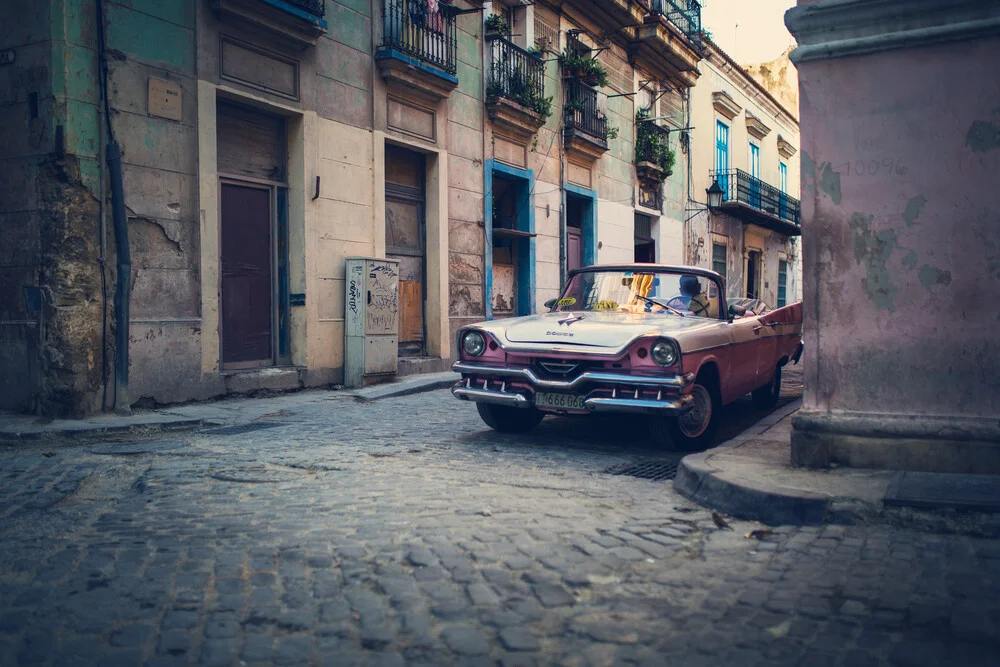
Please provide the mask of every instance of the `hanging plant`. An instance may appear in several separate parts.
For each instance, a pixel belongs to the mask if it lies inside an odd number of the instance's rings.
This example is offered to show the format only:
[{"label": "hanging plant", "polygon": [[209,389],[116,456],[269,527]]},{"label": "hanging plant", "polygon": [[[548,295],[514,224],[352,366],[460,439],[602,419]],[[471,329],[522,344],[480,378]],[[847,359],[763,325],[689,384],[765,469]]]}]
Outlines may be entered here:
[{"label": "hanging plant", "polygon": [[644,163],[652,163],[658,170],[657,178],[661,183],[671,175],[675,162],[675,152],[669,148],[668,135],[655,129],[652,125],[652,121],[647,120],[650,116],[650,109],[642,108],[636,112],[636,128],[635,161],[637,165]]},{"label": "hanging plant", "polygon": [[486,35],[499,35],[505,38],[509,39],[512,34],[511,28],[504,18],[498,14],[492,14],[486,18],[484,23]]}]

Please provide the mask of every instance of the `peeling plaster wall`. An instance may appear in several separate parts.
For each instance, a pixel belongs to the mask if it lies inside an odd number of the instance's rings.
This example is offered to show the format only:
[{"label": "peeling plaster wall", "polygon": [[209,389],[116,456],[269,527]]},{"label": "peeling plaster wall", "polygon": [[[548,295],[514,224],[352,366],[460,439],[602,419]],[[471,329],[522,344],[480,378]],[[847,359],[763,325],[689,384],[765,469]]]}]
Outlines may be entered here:
[{"label": "peeling plaster wall", "polygon": [[457,74],[460,85],[449,96],[447,128],[448,168],[447,180],[449,193],[447,230],[449,246],[447,260],[448,293],[447,297],[448,337],[446,348],[449,357],[457,355],[455,336],[459,327],[485,319],[485,256],[483,212],[484,182],[484,120],[482,80],[483,50],[477,14],[457,18]]},{"label": "peeling plaster wall", "polygon": [[789,56],[794,47],[790,46],[777,58],[768,62],[753,64],[744,66],[747,73],[767,89],[784,106],[794,113],[798,113],[799,96],[798,85],[798,71]]},{"label": "peeling plaster wall", "polygon": [[998,310],[1000,299],[1000,190],[996,187],[1000,164],[1000,70],[996,54],[1000,49],[1000,38],[926,46],[919,51],[901,50],[801,63],[803,226],[811,230],[805,244],[806,408],[811,411],[908,415],[990,417],[1000,414]]},{"label": "peeling plaster wall", "polygon": [[[43,415],[77,417],[100,409],[103,364],[101,345],[102,305],[99,262],[97,105],[94,3],[90,0],[49,0],[14,7],[9,2],[0,12],[5,27],[0,46],[14,49],[15,63],[0,68],[0,280],[0,313],[0,408],[37,411]],[[114,283],[113,269],[107,279]]]},{"label": "peeling plaster wall", "polygon": [[[195,76],[195,0],[162,3],[155,0],[109,1],[107,8],[109,61],[109,97],[115,134],[123,152],[123,174],[132,262],[132,287],[130,311],[130,399],[133,404],[164,403],[209,397],[217,392],[203,381],[200,364],[202,338],[200,265],[201,249],[197,194],[197,88]],[[150,116],[148,105],[148,79],[164,79],[181,88],[181,121]]]}]

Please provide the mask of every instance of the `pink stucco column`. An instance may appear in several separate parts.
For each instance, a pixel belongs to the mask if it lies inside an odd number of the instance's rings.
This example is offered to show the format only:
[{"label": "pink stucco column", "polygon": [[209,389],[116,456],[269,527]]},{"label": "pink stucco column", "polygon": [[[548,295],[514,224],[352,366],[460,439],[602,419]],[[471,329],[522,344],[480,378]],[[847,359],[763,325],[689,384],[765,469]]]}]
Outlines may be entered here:
[{"label": "pink stucco column", "polygon": [[834,463],[847,466],[962,472],[1000,473],[1000,0],[801,0],[784,17],[799,46],[792,54],[800,76],[805,396],[804,405],[793,422],[792,457],[796,465],[825,466]]}]

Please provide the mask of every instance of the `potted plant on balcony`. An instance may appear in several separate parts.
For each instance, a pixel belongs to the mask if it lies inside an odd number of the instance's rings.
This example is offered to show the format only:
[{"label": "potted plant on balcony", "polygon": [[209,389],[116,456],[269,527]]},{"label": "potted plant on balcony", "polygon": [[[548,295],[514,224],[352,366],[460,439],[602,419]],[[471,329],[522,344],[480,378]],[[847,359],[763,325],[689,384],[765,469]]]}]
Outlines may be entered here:
[{"label": "potted plant on balcony", "polygon": [[492,14],[486,18],[484,23],[486,39],[498,37],[510,38],[512,33],[511,28],[503,17],[498,14]]},{"label": "potted plant on balcony", "polygon": [[606,86],[608,82],[607,73],[599,61],[588,57],[577,55],[565,49],[558,58],[565,77],[571,77],[579,79],[584,83],[591,86]]},{"label": "potted plant on balcony", "polygon": [[608,77],[605,70],[599,61],[592,59],[584,59],[581,70],[580,79],[586,84],[590,86],[603,87],[608,85]]},{"label": "potted plant on balcony", "polygon": [[671,175],[675,160],[675,152],[669,148],[667,134],[656,131],[649,120],[650,114],[649,110],[643,108],[636,112],[636,127],[635,160],[637,175],[641,181],[652,184],[662,183]]}]

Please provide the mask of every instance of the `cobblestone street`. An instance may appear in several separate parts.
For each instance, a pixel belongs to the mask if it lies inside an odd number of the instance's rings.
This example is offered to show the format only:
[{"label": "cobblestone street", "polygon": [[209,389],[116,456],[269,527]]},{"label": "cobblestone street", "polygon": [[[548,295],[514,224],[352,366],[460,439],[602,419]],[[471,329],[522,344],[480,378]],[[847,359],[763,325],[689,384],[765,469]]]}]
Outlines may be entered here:
[{"label": "cobblestone street", "polygon": [[[326,399],[294,413],[277,413],[252,425],[170,435],[164,440],[19,446],[0,452],[0,567],[0,663],[73,665],[290,664],[363,665],[612,665],[980,665],[995,664],[1000,624],[1000,541],[919,532],[881,525],[775,529],[748,536],[758,525],[734,520],[720,529],[708,512],[675,494],[670,484],[605,473],[610,467],[637,460],[677,461],[679,456],[650,450],[642,444],[642,429],[628,421],[548,419],[531,435],[506,436],[486,430],[472,404],[456,402],[444,390],[368,403]],[[721,441],[763,416],[742,402],[727,409],[730,424]]]}]

